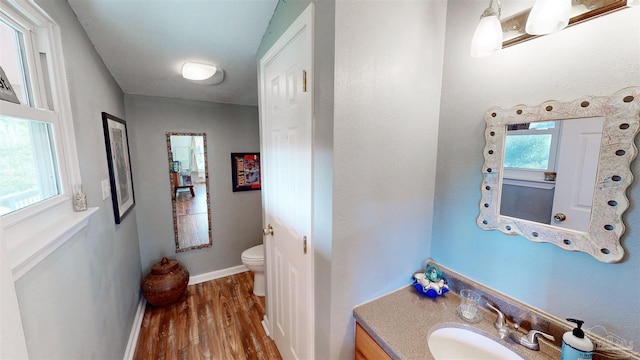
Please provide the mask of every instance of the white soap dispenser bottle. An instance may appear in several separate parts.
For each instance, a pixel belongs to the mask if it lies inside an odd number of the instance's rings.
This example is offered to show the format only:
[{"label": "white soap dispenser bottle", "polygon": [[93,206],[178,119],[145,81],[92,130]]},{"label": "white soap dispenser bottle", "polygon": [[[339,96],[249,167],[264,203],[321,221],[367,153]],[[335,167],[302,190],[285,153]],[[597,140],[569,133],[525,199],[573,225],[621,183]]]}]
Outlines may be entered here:
[{"label": "white soap dispenser bottle", "polygon": [[567,332],[563,335],[561,360],[591,360],[592,358],[594,346],[592,342],[587,338],[585,336],[584,331],[580,328],[585,321],[573,319],[568,319],[566,320],[577,324],[577,327],[572,330]]}]

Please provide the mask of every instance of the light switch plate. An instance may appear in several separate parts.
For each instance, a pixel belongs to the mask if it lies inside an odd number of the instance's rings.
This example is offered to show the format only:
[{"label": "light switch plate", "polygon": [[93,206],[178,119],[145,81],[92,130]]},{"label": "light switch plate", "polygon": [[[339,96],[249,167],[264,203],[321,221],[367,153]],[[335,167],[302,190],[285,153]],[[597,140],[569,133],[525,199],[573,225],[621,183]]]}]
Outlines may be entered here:
[{"label": "light switch plate", "polygon": [[111,196],[111,191],[109,179],[105,179],[101,181],[102,191],[102,199],[104,200]]}]

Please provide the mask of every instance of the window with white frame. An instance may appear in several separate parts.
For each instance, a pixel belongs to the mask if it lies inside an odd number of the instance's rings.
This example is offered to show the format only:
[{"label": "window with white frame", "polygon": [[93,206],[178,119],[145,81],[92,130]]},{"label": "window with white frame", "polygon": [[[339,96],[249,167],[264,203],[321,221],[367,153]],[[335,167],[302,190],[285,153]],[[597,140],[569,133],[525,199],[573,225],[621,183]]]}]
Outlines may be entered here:
[{"label": "window with white frame", "polygon": [[556,156],[560,133],[560,122],[548,121],[546,122],[537,122],[508,125],[507,134],[505,142],[504,157],[504,170],[503,183],[526,186],[531,185],[531,182],[545,182],[545,172],[554,172],[556,165]]},{"label": "window with white frame", "polygon": [[[32,115],[25,109],[15,108],[13,116],[6,113],[0,114],[0,169],[4,169],[0,174],[0,216],[9,213],[61,194],[59,171],[54,133],[57,122],[55,114],[44,112],[45,122],[31,119]],[[37,73],[37,65],[29,52],[33,45],[29,38],[30,31],[5,15],[0,21],[0,64],[6,76],[2,81],[5,89],[13,89],[21,105],[36,110],[44,105],[41,101],[37,101],[33,90],[41,88],[32,75]]]},{"label": "window with white frame", "polygon": [[0,99],[0,220],[14,275],[18,277],[71,236],[81,223],[85,224],[90,213],[79,215],[73,213],[71,200],[73,187],[80,184],[79,170],[60,38],[59,29],[53,20],[31,0],[0,0],[0,65],[5,75],[3,82],[4,89],[11,88],[18,98],[17,103]]}]

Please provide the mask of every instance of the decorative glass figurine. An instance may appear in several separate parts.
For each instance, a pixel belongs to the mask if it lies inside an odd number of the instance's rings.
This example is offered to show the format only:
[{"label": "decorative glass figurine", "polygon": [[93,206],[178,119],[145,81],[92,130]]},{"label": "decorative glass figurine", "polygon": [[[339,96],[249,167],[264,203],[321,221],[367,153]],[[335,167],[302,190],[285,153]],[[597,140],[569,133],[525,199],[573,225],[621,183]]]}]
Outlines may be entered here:
[{"label": "decorative glass figurine", "polygon": [[413,275],[413,285],[421,294],[434,298],[440,295],[444,295],[449,289],[445,279],[443,278],[442,271],[437,267],[432,265],[428,265],[423,273],[421,270]]},{"label": "decorative glass figurine", "polygon": [[425,271],[425,275],[428,280],[432,282],[437,282],[441,280],[443,276],[442,272],[438,267],[431,265],[430,265],[426,267]]},{"label": "decorative glass figurine", "polygon": [[74,185],[74,190],[73,203],[74,211],[79,212],[87,210],[87,203],[86,196],[82,191],[82,185],[76,185],[75,187]]}]

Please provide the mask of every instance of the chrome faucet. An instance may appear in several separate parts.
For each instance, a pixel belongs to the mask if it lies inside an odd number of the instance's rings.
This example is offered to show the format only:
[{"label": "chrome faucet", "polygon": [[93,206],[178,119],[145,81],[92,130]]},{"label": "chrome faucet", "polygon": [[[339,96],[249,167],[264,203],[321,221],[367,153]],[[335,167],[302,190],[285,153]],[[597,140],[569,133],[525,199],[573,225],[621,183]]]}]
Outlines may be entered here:
[{"label": "chrome faucet", "polygon": [[510,326],[505,316],[498,308],[487,302],[485,306],[497,313],[497,318],[494,325],[498,332],[499,337],[502,339],[508,338],[517,343],[531,350],[538,351],[539,349],[538,335],[541,335],[551,341],[556,341],[553,336],[537,330],[530,330],[526,335],[518,331],[519,325],[517,324]]}]

